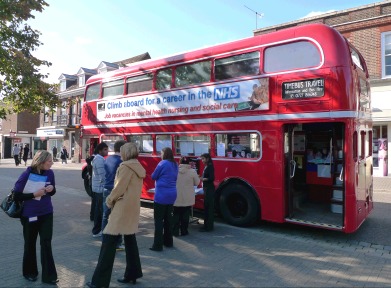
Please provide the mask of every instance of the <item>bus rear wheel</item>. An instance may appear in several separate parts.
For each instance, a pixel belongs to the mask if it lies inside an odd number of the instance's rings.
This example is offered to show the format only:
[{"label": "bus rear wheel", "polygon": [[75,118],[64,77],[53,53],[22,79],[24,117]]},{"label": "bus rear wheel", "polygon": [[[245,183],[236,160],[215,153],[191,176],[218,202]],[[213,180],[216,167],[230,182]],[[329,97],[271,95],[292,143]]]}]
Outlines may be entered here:
[{"label": "bus rear wheel", "polygon": [[259,205],[257,200],[249,189],[242,185],[238,184],[234,185],[231,185],[224,189],[221,194],[220,199],[220,211],[225,221],[232,225],[237,226],[243,227],[252,225],[256,221],[259,214],[258,209]]}]

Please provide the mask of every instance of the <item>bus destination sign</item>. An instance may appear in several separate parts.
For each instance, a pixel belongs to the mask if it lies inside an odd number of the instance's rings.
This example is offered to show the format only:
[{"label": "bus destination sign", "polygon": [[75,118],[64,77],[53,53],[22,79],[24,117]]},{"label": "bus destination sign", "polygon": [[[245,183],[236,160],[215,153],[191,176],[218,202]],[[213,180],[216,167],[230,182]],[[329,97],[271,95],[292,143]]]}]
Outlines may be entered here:
[{"label": "bus destination sign", "polygon": [[282,98],[286,100],[290,99],[311,98],[324,96],[324,78],[318,78],[316,79],[311,79],[299,81],[287,82],[282,82]]}]

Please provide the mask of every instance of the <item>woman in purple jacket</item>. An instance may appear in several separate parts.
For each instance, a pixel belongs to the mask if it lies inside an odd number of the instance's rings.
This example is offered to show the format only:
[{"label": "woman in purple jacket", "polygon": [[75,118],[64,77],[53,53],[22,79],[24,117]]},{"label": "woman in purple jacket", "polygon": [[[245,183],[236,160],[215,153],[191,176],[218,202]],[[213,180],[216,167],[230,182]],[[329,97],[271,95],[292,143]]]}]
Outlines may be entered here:
[{"label": "woman in purple jacket", "polygon": [[178,166],[174,159],[172,148],[167,147],[162,149],[161,156],[162,160],[151,175],[153,180],[155,180],[154,214],[154,221],[155,227],[154,238],[154,242],[150,250],[155,251],[163,251],[163,245],[167,247],[172,247],[173,245],[172,222],[173,224],[173,205],[176,199],[177,195],[176,183],[178,174]]},{"label": "woman in purple jacket", "polygon": [[41,150],[36,153],[32,161],[31,166],[26,169],[19,178],[15,184],[14,188],[16,200],[24,201],[21,222],[23,226],[24,245],[23,268],[23,276],[29,281],[36,281],[38,277],[38,271],[36,255],[36,245],[38,233],[40,237],[41,251],[42,282],[55,285],[58,281],[57,277],[57,273],[53,257],[51,244],[53,228],[53,208],[51,198],[56,192],[55,185],[55,179],[53,171],[50,169],[53,164],[52,156],[49,152]]}]

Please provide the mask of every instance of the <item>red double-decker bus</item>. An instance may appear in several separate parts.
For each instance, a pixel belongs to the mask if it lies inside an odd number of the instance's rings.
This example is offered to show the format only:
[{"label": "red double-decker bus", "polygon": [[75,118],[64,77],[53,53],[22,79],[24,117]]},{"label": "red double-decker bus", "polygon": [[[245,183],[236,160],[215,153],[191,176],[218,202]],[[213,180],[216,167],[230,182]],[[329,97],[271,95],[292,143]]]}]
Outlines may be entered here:
[{"label": "red double-decker bus", "polygon": [[[361,54],[342,36],[334,29],[321,24],[309,24],[158,59],[139,62],[118,70],[93,76],[87,80],[82,115],[82,149],[87,152],[97,141],[105,141],[110,146],[119,138],[138,144],[140,153],[139,160],[147,171],[141,198],[152,200],[154,184],[150,176],[159,161],[162,147],[171,147],[177,159],[185,155],[192,158],[194,166],[200,174],[203,168],[198,156],[206,152],[211,153],[215,168],[216,209],[229,224],[240,226],[249,225],[260,219],[280,223],[287,222],[349,232],[355,231],[368,216],[373,207],[372,142],[371,100],[367,67]],[[197,194],[195,208],[203,208],[203,196]]]}]

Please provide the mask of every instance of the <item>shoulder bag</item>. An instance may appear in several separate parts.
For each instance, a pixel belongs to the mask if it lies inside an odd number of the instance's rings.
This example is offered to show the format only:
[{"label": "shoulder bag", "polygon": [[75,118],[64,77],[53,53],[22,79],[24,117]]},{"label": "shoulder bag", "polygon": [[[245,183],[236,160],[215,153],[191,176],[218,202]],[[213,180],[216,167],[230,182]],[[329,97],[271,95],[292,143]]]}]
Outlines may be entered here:
[{"label": "shoulder bag", "polygon": [[14,191],[12,190],[8,195],[2,202],[1,204],[1,208],[9,217],[14,218],[20,218],[22,213],[23,206],[23,202],[14,200]]}]

